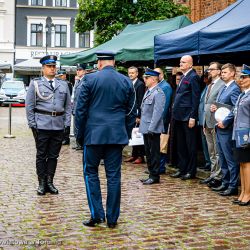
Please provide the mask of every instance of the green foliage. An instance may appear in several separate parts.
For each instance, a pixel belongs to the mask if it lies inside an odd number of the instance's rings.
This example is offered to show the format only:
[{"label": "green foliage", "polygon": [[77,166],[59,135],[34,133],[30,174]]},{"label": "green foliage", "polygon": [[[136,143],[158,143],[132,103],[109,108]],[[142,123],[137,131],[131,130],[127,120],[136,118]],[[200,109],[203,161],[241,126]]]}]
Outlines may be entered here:
[{"label": "green foliage", "polygon": [[188,13],[188,8],[178,4],[176,4],[171,0],[137,0],[137,4],[133,4],[133,0],[78,0],[79,4],[79,10],[75,22],[75,32],[82,33],[94,29],[95,31],[95,45],[101,44],[109,40],[114,36],[118,34],[129,24],[133,24],[155,20],[160,20],[168,18],[171,18]]}]

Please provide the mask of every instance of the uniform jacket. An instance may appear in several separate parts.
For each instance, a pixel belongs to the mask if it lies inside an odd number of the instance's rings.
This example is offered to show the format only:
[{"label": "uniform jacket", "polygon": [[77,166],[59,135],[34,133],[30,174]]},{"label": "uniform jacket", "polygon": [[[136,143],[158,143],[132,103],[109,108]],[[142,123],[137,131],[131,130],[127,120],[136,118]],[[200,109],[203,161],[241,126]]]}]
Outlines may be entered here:
[{"label": "uniform jacket", "polygon": [[214,117],[214,112],[211,112],[210,109],[211,105],[215,102],[218,94],[221,89],[225,84],[225,83],[223,80],[219,79],[214,85],[211,90],[208,96],[208,89],[206,92],[204,98],[204,112],[205,112],[202,124],[203,125],[207,124],[205,125],[209,128],[214,128],[217,122]]},{"label": "uniform jacket", "polygon": [[150,132],[157,133],[161,133],[164,131],[163,118],[163,113],[165,105],[165,98],[166,100],[164,93],[158,85],[152,89],[149,93],[147,91],[144,96],[141,107],[141,120],[139,128],[140,133],[147,134]]},{"label": "uniform jacket", "polygon": [[77,100],[79,96],[81,87],[83,80],[84,77],[82,78],[75,83],[73,91],[73,101],[72,110],[72,114],[75,115],[76,108],[77,102]]},{"label": "uniform jacket", "polygon": [[82,141],[84,145],[116,144],[124,145],[128,144],[128,140],[131,136],[131,131],[135,124],[136,110],[136,105],[135,94],[132,82],[129,78],[117,72],[113,66],[106,66],[100,71],[86,75],[84,77],[77,103],[75,118],[76,134],[77,140]]},{"label": "uniform jacket", "polygon": [[[233,107],[234,107],[241,92],[239,87],[235,81],[234,80],[226,89],[226,86],[222,87],[218,94],[216,101],[217,102],[225,104],[230,105]],[[221,131],[223,130],[225,131],[225,133],[228,128],[232,128],[234,117],[233,111],[231,111],[227,117],[223,120],[223,124],[225,127],[224,129],[217,128],[218,130],[216,131]]]},{"label": "uniform jacket", "polygon": [[172,98],[172,92],[173,92],[171,87],[170,84],[163,79],[158,85],[163,91],[165,95],[165,105],[163,114],[164,132],[167,132],[168,128],[168,125],[170,121],[170,106]]},{"label": "uniform jacket", "polygon": [[250,128],[250,91],[247,92],[247,93],[243,95],[243,93],[240,95],[235,106],[234,114],[235,114],[234,124],[233,131],[233,137],[234,139],[234,134],[236,129],[245,128]]},{"label": "uniform jacket", "polygon": [[[43,77],[32,80],[30,83],[26,98],[26,113],[29,127],[33,127],[38,129],[51,130],[63,130],[65,126],[70,126],[71,120],[71,103],[69,90],[67,82],[55,78],[55,86],[54,91],[50,86],[47,80]],[[50,112],[54,111],[59,112],[65,112],[65,114],[61,116],[54,116],[42,114],[35,112],[35,109]],[[35,91],[34,82],[35,80],[38,84],[39,91],[43,98],[53,94],[52,98],[48,100],[44,100],[39,97]]]},{"label": "uniform jacket", "polygon": [[141,105],[143,97],[145,93],[145,85],[142,81],[141,82],[138,78],[134,85],[136,96],[136,102],[137,114],[137,118],[140,118],[141,116]]},{"label": "uniform jacket", "polygon": [[198,115],[198,109],[200,97],[200,79],[199,77],[194,70],[191,70],[186,76],[184,75],[177,87],[176,92],[175,98],[173,106],[173,117],[175,120],[182,121],[187,121],[191,118],[196,119],[197,121]]}]

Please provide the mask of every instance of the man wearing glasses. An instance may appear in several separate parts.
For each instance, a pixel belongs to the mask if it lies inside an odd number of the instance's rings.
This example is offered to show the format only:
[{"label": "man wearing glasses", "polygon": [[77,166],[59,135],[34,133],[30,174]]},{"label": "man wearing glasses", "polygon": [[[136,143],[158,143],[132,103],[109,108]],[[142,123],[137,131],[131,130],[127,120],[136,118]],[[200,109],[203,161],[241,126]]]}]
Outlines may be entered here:
[{"label": "man wearing glasses", "polygon": [[216,100],[218,94],[220,90],[226,83],[220,78],[221,72],[221,67],[220,63],[216,62],[211,62],[208,69],[209,78],[211,78],[211,82],[208,86],[205,94],[204,101],[204,120],[203,122],[204,126],[203,130],[206,138],[211,164],[211,172],[209,177],[199,183],[204,184],[208,184],[209,187],[216,187],[220,186],[221,182],[221,170],[218,163],[219,157],[217,150],[216,141],[216,135],[215,126],[217,122],[214,117],[214,113],[210,111],[210,107]]}]

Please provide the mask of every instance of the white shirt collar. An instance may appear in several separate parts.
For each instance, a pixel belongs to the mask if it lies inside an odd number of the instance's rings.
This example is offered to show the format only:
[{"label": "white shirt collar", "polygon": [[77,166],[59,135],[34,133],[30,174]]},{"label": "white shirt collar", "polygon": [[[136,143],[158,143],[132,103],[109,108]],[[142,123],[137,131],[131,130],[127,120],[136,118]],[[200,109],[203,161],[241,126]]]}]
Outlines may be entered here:
[{"label": "white shirt collar", "polygon": [[137,78],[132,81],[133,85],[135,84],[138,78]]},{"label": "white shirt collar", "polygon": [[228,88],[231,83],[235,81],[233,80],[225,84],[226,88]]},{"label": "white shirt collar", "polygon": [[187,71],[188,72],[182,73],[186,76],[192,69],[192,68]]},{"label": "white shirt collar", "polygon": [[244,89],[245,94],[249,92],[250,90],[250,88],[249,88],[245,90]]},{"label": "white shirt collar", "polygon": [[218,82],[220,79],[220,77],[217,78],[211,82],[215,83],[214,84]]}]

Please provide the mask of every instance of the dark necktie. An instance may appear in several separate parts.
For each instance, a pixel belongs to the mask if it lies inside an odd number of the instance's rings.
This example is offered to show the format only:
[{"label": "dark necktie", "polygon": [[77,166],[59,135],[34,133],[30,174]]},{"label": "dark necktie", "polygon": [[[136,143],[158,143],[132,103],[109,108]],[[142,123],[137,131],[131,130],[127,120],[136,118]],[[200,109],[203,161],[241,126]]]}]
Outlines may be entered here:
[{"label": "dark necktie", "polygon": [[51,89],[52,87],[52,90],[54,90],[53,81],[54,80],[50,80],[48,81],[50,84]]},{"label": "dark necktie", "polygon": [[208,86],[207,92],[206,101],[208,100],[212,87],[214,83],[213,82],[209,84],[211,85]]}]

